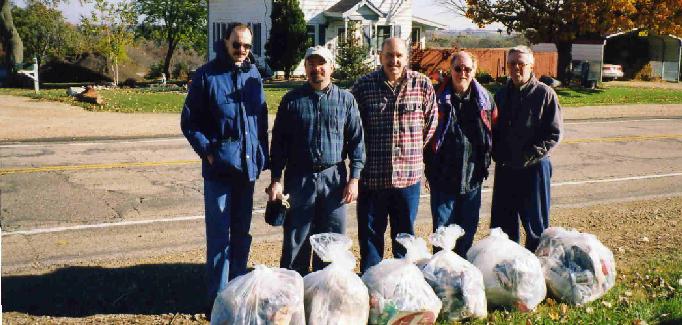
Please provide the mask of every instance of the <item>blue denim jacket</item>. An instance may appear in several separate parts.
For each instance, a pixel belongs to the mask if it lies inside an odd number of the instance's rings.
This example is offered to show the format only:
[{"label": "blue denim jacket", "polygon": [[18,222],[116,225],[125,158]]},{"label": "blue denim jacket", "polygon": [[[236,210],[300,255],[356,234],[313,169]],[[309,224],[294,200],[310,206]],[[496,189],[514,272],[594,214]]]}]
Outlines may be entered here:
[{"label": "blue denim jacket", "polygon": [[352,94],[332,84],[323,91],[316,91],[308,83],[287,93],[283,98],[278,109],[273,129],[271,159],[272,157],[272,178],[280,178],[284,168],[292,172],[300,171],[306,173],[311,171],[313,165],[332,165],[343,161],[347,156],[350,160],[351,178],[359,178],[365,159],[363,132],[357,104]]},{"label": "blue denim jacket", "polygon": [[[258,178],[261,171],[268,168],[268,148],[267,125],[268,113],[261,78],[255,65],[235,66],[228,56],[221,40],[213,44],[217,54],[216,58],[198,69],[192,79],[181,116],[181,128],[192,147],[202,160],[202,177],[210,179],[219,179],[241,174],[253,181]],[[205,157],[210,154],[214,156],[214,163],[210,165]]]}]

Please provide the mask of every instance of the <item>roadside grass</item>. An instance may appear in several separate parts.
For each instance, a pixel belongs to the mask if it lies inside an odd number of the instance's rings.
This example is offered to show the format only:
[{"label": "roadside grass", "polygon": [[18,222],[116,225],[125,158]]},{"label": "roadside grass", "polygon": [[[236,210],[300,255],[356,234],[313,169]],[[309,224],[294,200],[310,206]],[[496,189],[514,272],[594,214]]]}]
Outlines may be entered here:
[{"label": "roadside grass", "polygon": [[[76,105],[94,111],[101,111],[134,113],[138,112],[151,113],[177,113],[181,111],[185,96],[185,92],[177,91],[163,91],[140,88],[105,89],[99,91],[105,102],[102,106],[77,101],[66,95],[66,89],[45,89],[36,94],[31,90],[27,89],[0,88],[0,94],[30,97],[38,100],[55,101]],[[561,105],[565,107],[628,104],[667,104],[682,103],[682,91],[671,89],[639,88],[625,87],[610,87],[606,86],[595,90],[579,88],[557,88],[557,92]],[[268,110],[272,113],[276,112],[280,101],[286,92],[303,83],[303,81],[291,81],[287,82],[277,82],[265,84],[266,99],[268,106]],[[499,88],[499,84],[485,85],[489,90],[494,91]]]},{"label": "roadside grass", "polygon": [[[573,306],[558,302],[551,298],[547,298],[532,312],[524,313],[515,311],[497,310],[490,312],[486,319],[462,322],[466,324],[592,324],[630,324],[634,325],[653,324],[682,324],[682,253],[677,256],[666,259],[659,256],[654,262],[649,262],[633,268],[627,268],[618,275],[616,285],[604,296],[597,300],[581,306]],[[451,324],[443,321],[439,325]]]}]

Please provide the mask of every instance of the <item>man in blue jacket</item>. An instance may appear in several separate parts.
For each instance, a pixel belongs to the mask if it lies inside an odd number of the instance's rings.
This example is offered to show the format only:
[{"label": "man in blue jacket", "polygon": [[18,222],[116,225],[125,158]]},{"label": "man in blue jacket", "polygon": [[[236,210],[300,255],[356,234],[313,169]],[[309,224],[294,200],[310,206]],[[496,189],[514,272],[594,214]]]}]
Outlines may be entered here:
[{"label": "man in blue jacket", "polygon": [[438,125],[432,141],[424,148],[425,175],[428,181],[430,191],[434,233],[437,228],[457,224],[466,232],[457,240],[455,252],[466,259],[466,253],[472,245],[479,221],[482,183],[487,176],[491,158],[492,142],[491,123],[496,114],[496,107],[491,95],[475,78],[477,63],[473,55],[465,51],[460,51],[453,54],[450,69],[451,77],[444,81],[437,91],[438,115]]},{"label": "man in blue jacket", "polygon": [[181,116],[181,126],[183,133],[202,161],[202,175],[204,179],[205,220],[207,245],[207,259],[206,266],[209,307],[218,293],[229,280],[246,272],[251,240],[249,232],[252,217],[254,182],[268,165],[267,110],[261,78],[255,65],[249,63],[247,57],[252,46],[252,34],[247,25],[233,24],[228,27],[226,38],[215,43],[216,58],[199,68],[193,77]]},{"label": "man in blue jacket", "polygon": [[496,163],[491,212],[491,228],[499,227],[514,241],[519,242],[519,220],[523,226],[526,234],[525,247],[532,252],[537,248],[541,234],[549,226],[552,165],[549,157],[551,152],[559,142],[563,132],[561,110],[557,95],[553,89],[537,80],[533,74],[534,58],[532,51],[527,46],[518,46],[509,50],[506,62],[511,80],[494,95],[499,112],[499,119],[493,123],[493,159]]}]

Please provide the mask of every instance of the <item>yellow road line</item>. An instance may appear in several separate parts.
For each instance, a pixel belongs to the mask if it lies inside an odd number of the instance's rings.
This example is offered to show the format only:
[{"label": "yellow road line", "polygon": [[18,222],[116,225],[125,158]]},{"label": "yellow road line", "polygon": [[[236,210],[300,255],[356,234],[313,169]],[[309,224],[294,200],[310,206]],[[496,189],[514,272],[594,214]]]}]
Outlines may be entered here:
[{"label": "yellow road line", "polygon": [[[119,163],[97,164],[70,165],[54,166],[32,167],[0,168],[0,175],[23,173],[35,173],[57,171],[71,171],[78,170],[101,169],[144,167],[152,167],[197,164],[201,160],[180,160],[176,161],[140,162],[125,162]],[[568,140],[563,141],[564,144],[593,143],[633,142],[636,141],[646,141],[668,139],[677,139],[682,138],[682,134],[667,134],[663,135],[639,136],[610,137],[600,138],[588,138]]]},{"label": "yellow road line", "polygon": [[180,165],[195,164],[201,162],[198,160],[180,160],[178,161],[141,162],[127,162],[119,163],[97,164],[70,165],[56,166],[32,167],[6,168],[0,169],[0,175],[22,173],[34,173],[56,171],[69,171],[76,170],[99,169],[127,168],[134,167],[148,167],[167,166]]},{"label": "yellow road line", "polygon": [[637,136],[610,137],[600,138],[592,138],[576,139],[563,141],[561,142],[567,144],[588,143],[613,142],[624,142],[647,141],[652,140],[673,139],[682,138],[682,134],[665,134],[663,135]]}]

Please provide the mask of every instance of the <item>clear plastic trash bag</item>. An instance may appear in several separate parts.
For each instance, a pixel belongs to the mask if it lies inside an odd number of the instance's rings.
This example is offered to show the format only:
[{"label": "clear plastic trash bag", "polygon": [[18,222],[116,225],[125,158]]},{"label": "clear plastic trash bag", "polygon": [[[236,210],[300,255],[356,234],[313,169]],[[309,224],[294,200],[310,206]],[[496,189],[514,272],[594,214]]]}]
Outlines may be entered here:
[{"label": "clear plastic trash bag", "polygon": [[426,243],[423,239],[405,234],[398,234],[397,241],[405,247],[407,251],[405,257],[401,259],[386,259],[368,269],[362,277],[363,281],[369,289],[370,299],[370,311],[369,324],[391,325],[396,324],[434,324],[442,305],[438,297],[425,279],[420,269],[415,262],[426,262],[430,256]]},{"label": "clear plastic trash bag", "polygon": [[367,288],[358,275],[353,272],[356,262],[351,250],[352,241],[344,235],[332,233],[311,235],[310,240],[313,250],[323,261],[331,263],[322,270],[308,274],[303,278],[304,284],[304,290],[306,319],[308,325],[327,325],[366,324],[369,316],[369,296]]},{"label": "clear plastic trash bag", "polygon": [[594,235],[566,229],[559,227],[550,227],[543,232],[536,253],[542,265],[548,287],[551,294],[558,299],[572,304],[581,305],[599,298],[615,285],[616,271],[614,256],[611,251],[600,242]]},{"label": "clear plastic trash bag", "polygon": [[431,244],[442,249],[433,255],[429,261],[425,264],[422,270],[425,279],[431,286],[443,304],[440,314],[439,319],[450,321],[456,321],[469,318],[483,318],[487,316],[487,303],[485,293],[485,288],[481,271],[472,264],[452,251],[458,238],[464,235],[464,230],[459,225],[452,225],[438,228],[436,232],[430,235]]},{"label": "clear plastic trash bag", "polygon": [[231,280],[223,290],[219,292],[214,303],[211,318],[211,324],[232,325],[236,324],[251,325],[305,325],[304,304],[303,300],[304,294],[303,279],[297,272],[281,268],[269,268],[263,265],[257,265],[253,271]]},{"label": "clear plastic trash bag", "polygon": [[547,290],[541,265],[539,260],[534,254],[510,239],[499,227],[490,230],[490,235],[476,243],[472,247],[467,253],[467,259],[480,270],[483,276],[488,304],[503,307],[512,307],[520,311],[532,311],[545,298]]}]

